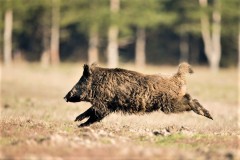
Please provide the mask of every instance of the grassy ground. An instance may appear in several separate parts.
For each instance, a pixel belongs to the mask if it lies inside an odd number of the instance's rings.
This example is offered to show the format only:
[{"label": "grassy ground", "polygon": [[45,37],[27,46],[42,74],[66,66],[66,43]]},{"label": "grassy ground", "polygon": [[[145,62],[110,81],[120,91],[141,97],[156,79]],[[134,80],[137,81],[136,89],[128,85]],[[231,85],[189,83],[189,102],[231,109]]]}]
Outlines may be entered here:
[{"label": "grassy ground", "polygon": [[[213,116],[213,121],[198,115],[192,112],[187,113],[166,115],[162,113],[158,112],[146,115],[130,115],[112,114],[99,123],[97,123],[89,127],[81,128],[77,127],[78,123],[73,122],[76,116],[87,109],[91,105],[83,102],[74,104],[72,103],[67,103],[62,99],[65,95],[79,79],[82,73],[82,69],[81,65],[75,65],[65,64],[58,68],[44,69],[33,64],[29,66],[16,66],[2,69],[1,98],[1,119],[0,123],[1,131],[0,148],[1,146],[0,159],[71,159],[80,158],[89,159],[93,158],[98,159],[108,159],[112,158],[121,159],[137,158],[142,159],[236,159],[240,158],[238,151],[240,134],[238,123],[238,91],[237,70],[233,69],[221,70],[219,74],[211,74],[206,68],[194,67],[195,73],[188,78],[188,90],[194,98],[197,98],[210,112]],[[158,66],[147,67],[142,73],[174,73],[177,67]],[[133,66],[129,65],[122,67],[135,70]]]}]

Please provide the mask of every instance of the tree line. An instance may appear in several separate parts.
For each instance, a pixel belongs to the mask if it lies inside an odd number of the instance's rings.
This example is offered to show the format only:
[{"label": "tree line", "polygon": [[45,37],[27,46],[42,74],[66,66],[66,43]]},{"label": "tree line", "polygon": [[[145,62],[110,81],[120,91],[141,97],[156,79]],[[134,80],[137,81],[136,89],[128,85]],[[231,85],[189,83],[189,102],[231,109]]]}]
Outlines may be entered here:
[{"label": "tree line", "polygon": [[130,60],[138,67],[143,67],[148,63],[162,63],[166,62],[173,63],[177,63],[180,61],[190,61],[190,63],[208,63],[211,70],[217,72],[220,66],[230,66],[237,65],[240,52],[240,29],[239,0],[181,0],[177,1],[171,0],[0,0],[1,18],[0,27],[0,52],[4,64],[8,66],[12,64],[12,61],[22,56],[29,61],[40,61],[43,66],[57,65],[62,61],[67,61],[71,59],[87,59],[88,63],[103,61],[107,63],[108,67],[117,67],[118,63]]}]

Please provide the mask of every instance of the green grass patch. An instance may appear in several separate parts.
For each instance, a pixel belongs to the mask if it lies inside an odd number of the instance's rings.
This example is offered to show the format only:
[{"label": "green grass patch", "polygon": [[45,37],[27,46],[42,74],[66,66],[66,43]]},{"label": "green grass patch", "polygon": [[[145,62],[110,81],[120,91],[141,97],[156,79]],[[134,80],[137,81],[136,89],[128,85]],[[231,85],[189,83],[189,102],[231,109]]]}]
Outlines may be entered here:
[{"label": "green grass patch", "polygon": [[187,137],[181,134],[172,134],[174,135],[166,136],[157,136],[155,139],[155,144],[162,146],[166,146],[174,144],[178,141],[186,138]]},{"label": "green grass patch", "polygon": [[1,137],[0,140],[0,146],[5,146],[14,144],[18,142],[18,140],[16,138],[12,137]]},{"label": "green grass patch", "polygon": [[104,137],[100,139],[100,142],[103,144],[111,144],[112,143],[110,139],[105,137]]},{"label": "green grass patch", "polygon": [[65,124],[63,128],[63,130],[67,132],[68,133],[73,133],[75,130],[76,129],[72,127],[74,126],[67,124]]}]

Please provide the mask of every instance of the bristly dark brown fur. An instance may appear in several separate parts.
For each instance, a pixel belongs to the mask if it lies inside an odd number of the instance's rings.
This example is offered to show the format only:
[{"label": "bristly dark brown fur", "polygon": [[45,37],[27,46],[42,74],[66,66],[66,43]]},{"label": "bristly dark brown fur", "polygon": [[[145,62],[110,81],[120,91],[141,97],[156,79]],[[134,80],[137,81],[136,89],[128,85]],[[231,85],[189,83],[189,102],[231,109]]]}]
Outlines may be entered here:
[{"label": "bristly dark brown fur", "polygon": [[154,111],[160,110],[166,113],[174,113],[192,110],[198,114],[203,115],[207,117],[212,119],[209,113],[199,104],[197,100],[192,100],[191,96],[188,93],[181,97],[173,92],[169,92],[159,80],[158,77],[151,75],[146,75],[133,71],[118,68],[114,69],[102,68],[98,67],[95,65],[89,66],[84,64],[84,70],[83,75],[77,84],[73,88],[65,97],[66,100],[71,102],[86,101],[91,103],[92,107],[82,114],[79,115],[76,119],[77,122],[85,118],[90,117],[86,122],[79,126],[86,126],[101,120],[106,116],[112,112],[120,112],[128,114],[144,113],[148,113]]}]

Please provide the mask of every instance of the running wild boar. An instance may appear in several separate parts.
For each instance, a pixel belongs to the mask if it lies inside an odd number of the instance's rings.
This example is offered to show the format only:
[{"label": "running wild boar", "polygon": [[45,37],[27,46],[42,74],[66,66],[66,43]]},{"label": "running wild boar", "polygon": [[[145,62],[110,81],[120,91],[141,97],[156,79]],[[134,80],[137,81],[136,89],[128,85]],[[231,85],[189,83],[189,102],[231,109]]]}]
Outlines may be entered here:
[{"label": "running wild boar", "polygon": [[125,114],[135,114],[148,113],[160,110],[165,113],[175,113],[187,111],[193,111],[198,114],[206,117],[212,119],[211,115],[209,113],[196,99],[192,99],[192,97],[187,93],[182,96],[173,92],[169,92],[169,87],[167,90],[164,83],[162,83],[157,75],[147,75],[133,71],[118,68],[112,69],[97,67],[94,63],[90,66],[85,64],[83,68],[83,75],[74,87],[67,94],[64,98],[68,102],[78,102],[83,101],[90,102],[92,106],[87,110],[83,113],[76,117],[75,121],[80,121],[86,118],[89,118],[86,122],[79,125],[79,127],[89,126],[90,125],[101,120],[108,115],[113,112],[121,112]]}]

